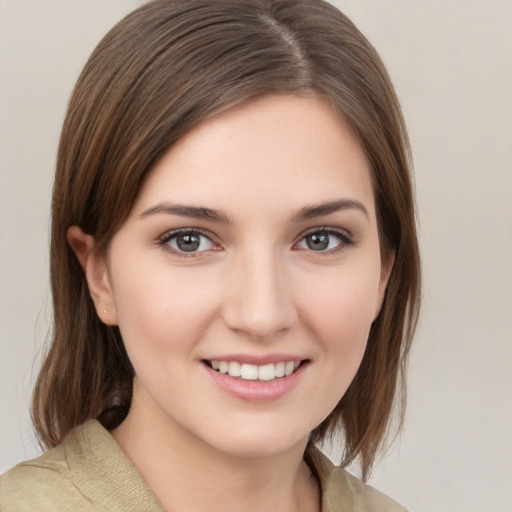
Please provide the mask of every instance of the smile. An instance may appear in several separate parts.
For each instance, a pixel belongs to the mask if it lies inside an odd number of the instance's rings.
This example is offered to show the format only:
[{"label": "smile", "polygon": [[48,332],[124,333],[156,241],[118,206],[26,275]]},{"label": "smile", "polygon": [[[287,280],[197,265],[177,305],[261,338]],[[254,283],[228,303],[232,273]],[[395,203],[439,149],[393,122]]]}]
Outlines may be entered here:
[{"label": "smile", "polygon": [[213,360],[204,362],[214,370],[222,374],[226,374],[232,377],[239,378],[243,380],[260,381],[271,381],[280,378],[289,376],[297,370],[302,362],[298,361],[292,361],[272,363],[261,365],[248,364],[235,361],[224,361]]}]

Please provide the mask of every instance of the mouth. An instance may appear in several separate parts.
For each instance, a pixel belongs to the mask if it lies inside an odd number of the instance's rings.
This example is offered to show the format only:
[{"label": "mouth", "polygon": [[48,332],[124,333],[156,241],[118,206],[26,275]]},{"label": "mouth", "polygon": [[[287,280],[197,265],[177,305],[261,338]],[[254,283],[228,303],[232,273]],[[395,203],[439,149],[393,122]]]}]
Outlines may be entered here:
[{"label": "mouth", "polygon": [[268,382],[287,377],[293,374],[303,365],[307,363],[307,360],[285,361],[261,365],[249,364],[236,361],[208,360],[202,360],[205,364],[215,371],[219,373],[243,380]]}]

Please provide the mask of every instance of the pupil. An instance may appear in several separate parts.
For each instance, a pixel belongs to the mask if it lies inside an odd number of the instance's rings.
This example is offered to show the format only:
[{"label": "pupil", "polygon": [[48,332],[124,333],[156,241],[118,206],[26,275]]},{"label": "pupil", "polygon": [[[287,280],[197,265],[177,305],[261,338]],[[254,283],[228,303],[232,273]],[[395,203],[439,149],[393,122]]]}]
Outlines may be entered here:
[{"label": "pupil", "polygon": [[188,235],[182,235],[178,237],[177,241],[177,245],[179,249],[185,252],[191,252],[197,250],[200,244],[199,236],[187,234]]},{"label": "pupil", "polygon": [[329,243],[329,236],[324,233],[322,234],[312,234],[307,237],[307,244],[310,249],[315,250],[323,250],[327,248]]}]

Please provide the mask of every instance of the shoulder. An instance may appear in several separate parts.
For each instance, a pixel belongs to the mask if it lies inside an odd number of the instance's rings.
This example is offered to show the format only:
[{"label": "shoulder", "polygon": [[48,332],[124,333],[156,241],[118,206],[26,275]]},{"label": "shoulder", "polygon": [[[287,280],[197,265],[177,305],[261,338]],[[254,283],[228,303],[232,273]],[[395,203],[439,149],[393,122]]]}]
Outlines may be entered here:
[{"label": "shoulder", "polygon": [[0,511],[19,512],[24,511],[50,512],[68,511],[72,510],[77,512],[111,510],[162,512],[162,508],[134,466],[130,462],[107,430],[96,420],[90,420],[71,431],[60,445],[37,458],[19,464],[0,477]]},{"label": "shoulder", "polygon": [[90,510],[88,501],[73,484],[68,463],[66,462],[65,448],[61,445],[30,461],[22,462],[0,477],[0,510],[19,511],[38,510],[42,511],[51,510]]},{"label": "shoulder", "polygon": [[338,503],[350,501],[353,505],[351,510],[359,512],[407,512],[405,509],[392,499],[369,485],[365,484],[342,468],[335,468],[332,472],[329,482],[327,497],[331,505],[332,512],[337,512],[339,509],[335,507]]},{"label": "shoulder", "polygon": [[322,453],[317,449],[310,451],[310,460],[320,482],[322,490],[322,510],[326,512],[408,512],[392,499],[374,488],[364,483],[344,469],[337,467]]}]

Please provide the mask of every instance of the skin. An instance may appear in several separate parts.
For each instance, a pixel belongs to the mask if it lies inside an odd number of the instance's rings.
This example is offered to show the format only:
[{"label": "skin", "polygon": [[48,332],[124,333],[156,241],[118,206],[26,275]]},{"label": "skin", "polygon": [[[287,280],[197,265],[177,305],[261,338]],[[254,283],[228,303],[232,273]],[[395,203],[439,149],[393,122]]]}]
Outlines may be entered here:
[{"label": "skin", "polygon": [[[327,417],[349,387],[363,356],[370,327],[379,312],[390,270],[382,266],[369,164],[356,138],[326,102],[314,97],[269,96],[222,113],[201,124],[169,150],[150,173],[127,220],[113,238],[106,258],[94,252],[94,238],[74,226],[68,230],[68,239],[84,268],[99,317],[108,325],[118,325],[136,373],[132,407],[125,421],[112,434],[167,510],[319,511],[319,491],[302,458],[310,432]],[[228,355],[263,358],[284,353],[305,362],[299,378],[293,388],[275,400],[252,401],[233,396],[215,384],[204,361]],[[198,251],[181,253],[177,237],[169,239],[174,230],[188,228],[204,231]],[[200,219],[170,211],[177,204],[219,211],[223,219]],[[306,207],[347,200],[338,211],[312,211],[307,219],[299,215]],[[311,232],[328,237],[328,249],[310,248]]]}]

